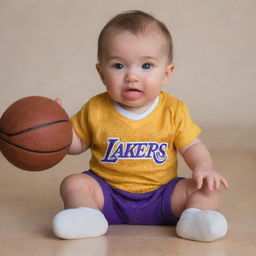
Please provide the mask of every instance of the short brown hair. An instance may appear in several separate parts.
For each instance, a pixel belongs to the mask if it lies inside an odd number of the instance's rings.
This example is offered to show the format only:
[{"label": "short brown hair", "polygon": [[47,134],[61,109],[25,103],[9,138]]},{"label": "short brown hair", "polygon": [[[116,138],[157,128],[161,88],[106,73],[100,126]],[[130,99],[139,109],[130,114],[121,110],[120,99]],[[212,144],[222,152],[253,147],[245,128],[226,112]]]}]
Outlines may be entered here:
[{"label": "short brown hair", "polygon": [[152,24],[156,24],[165,37],[168,43],[169,49],[169,56],[168,56],[170,63],[172,62],[173,58],[173,46],[171,34],[167,28],[164,23],[158,20],[151,15],[142,11],[135,10],[133,11],[129,11],[119,14],[110,20],[103,28],[99,36],[98,41],[98,61],[100,61],[102,56],[102,43],[105,36],[107,32],[110,28],[113,28],[127,30],[131,32],[136,35],[145,33],[146,28],[148,28],[148,26]]}]

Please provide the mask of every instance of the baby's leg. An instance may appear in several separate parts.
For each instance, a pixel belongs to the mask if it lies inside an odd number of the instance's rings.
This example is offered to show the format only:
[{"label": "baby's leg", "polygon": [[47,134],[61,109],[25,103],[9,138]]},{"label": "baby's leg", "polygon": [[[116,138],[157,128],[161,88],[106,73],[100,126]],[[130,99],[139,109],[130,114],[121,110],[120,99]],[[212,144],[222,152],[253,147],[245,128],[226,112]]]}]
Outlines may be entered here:
[{"label": "baby's leg", "polygon": [[227,223],[225,217],[216,211],[219,205],[219,193],[217,190],[213,191],[209,191],[205,184],[202,189],[198,190],[195,183],[192,179],[182,179],[176,186],[171,199],[172,210],[175,216],[180,218],[176,228],[177,234],[182,237],[188,239],[200,241],[212,241],[222,237],[226,235],[227,229]]},{"label": "baby's leg", "polygon": [[104,204],[104,196],[100,186],[97,181],[88,175],[84,174],[76,174],[65,178],[61,185],[60,191],[64,204],[65,210],[61,211],[54,217],[53,222],[53,230],[56,236],[66,239],[74,239],[92,237],[103,235],[107,230],[108,224],[104,216],[101,212]]},{"label": "baby's leg", "polygon": [[101,188],[98,182],[92,177],[86,174],[75,174],[65,178],[62,183],[60,189],[61,196],[63,200],[65,209],[81,207],[88,207],[100,210],[102,210],[104,203],[104,196]]}]

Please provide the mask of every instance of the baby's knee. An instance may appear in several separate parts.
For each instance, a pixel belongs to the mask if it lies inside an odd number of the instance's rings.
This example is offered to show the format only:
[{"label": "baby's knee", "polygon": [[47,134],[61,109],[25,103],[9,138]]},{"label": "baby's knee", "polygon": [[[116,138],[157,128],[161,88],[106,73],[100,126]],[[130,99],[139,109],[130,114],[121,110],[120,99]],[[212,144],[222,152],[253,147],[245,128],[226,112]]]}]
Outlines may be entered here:
[{"label": "baby's knee", "polygon": [[218,189],[210,190],[208,186],[208,183],[207,185],[205,181],[201,189],[200,188],[200,192],[204,194],[204,195],[208,197],[213,198],[216,200],[218,200],[220,195],[220,193]]},{"label": "baby's knee", "polygon": [[219,198],[220,194],[218,190],[209,190],[207,183],[204,183],[201,189],[198,189],[194,180],[190,179],[189,178],[186,182],[187,203],[187,205],[186,203],[187,208],[195,208],[213,210],[217,210],[219,207]]},{"label": "baby's knee", "polygon": [[192,179],[188,178],[190,179],[186,179],[186,191],[188,196],[193,195],[195,193],[199,193],[204,195],[205,196],[210,197],[214,197],[218,198],[220,193],[219,194],[219,190],[209,190],[208,186],[205,181],[201,189],[196,188],[198,187],[197,186],[196,182]]},{"label": "baby's knee", "polygon": [[90,190],[90,178],[88,175],[84,174],[74,174],[65,178],[62,182],[60,188],[60,192],[62,196],[73,191],[79,190],[83,189],[83,190],[87,189]]}]

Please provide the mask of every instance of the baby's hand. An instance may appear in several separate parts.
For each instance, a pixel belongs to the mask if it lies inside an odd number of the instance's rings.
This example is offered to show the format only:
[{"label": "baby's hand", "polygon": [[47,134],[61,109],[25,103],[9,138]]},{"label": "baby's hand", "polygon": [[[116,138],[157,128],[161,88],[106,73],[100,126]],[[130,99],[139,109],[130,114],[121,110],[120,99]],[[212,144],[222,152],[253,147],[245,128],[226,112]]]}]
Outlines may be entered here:
[{"label": "baby's hand", "polygon": [[56,98],[54,101],[61,106],[63,105],[63,103],[61,99],[60,98]]},{"label": "baby's hand", "polygon": [[212,191],[216,189],[220,189],[221,183],[227,190],[228,186],[228,183],[225,178],[220,175],[217,171],[211,168],[205,167],[207,168],[199,168],[194,170],[192,176],[193,180],[195,180],[198,189],[201,189],[203,185],[203,182],[206,182],[207,185],[209,190]]}]

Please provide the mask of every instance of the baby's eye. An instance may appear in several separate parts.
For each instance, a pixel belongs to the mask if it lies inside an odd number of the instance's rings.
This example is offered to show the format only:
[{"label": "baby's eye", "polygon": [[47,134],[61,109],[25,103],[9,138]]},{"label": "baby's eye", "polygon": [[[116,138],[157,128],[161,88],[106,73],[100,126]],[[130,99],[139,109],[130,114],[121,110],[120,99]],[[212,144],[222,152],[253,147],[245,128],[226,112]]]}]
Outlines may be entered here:
[{"label": "baby's eye", "polygon": [[148,63],[144,63],[142,66],[143,69],[148,69],[152,68],[152,64]]},{"label": "baby's eye", "polygon": [[117,63],[112,66],[116,69],[120,69],[124,68],[124,65],[120,63]]}]

